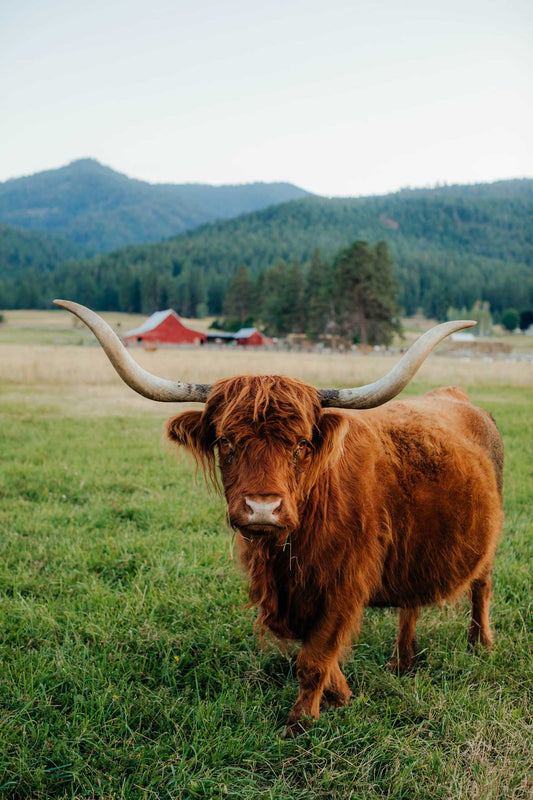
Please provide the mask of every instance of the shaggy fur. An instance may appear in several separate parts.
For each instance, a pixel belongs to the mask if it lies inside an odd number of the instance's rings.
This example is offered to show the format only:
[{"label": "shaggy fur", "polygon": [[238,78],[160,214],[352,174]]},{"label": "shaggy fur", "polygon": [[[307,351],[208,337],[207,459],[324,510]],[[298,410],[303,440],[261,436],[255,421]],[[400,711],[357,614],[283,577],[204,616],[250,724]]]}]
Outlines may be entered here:
[{"label": "shaggy fur", "polygon": [[[471,405],[465,393],[457,388],[439,389],[417,399],[388,403],[377,409],[358,411],[322,410],[314,388],[299,381],[279,376],[242,376],[217,382],[203,411],[188,411],[168,421],[168,437],[191,451],[214,481],[216,451],[231,524],[236,529],[240,558],[250,577],[250,601],[259,607],[259,622],[279,637],[303,642],[296,662],[300,693],[287,721],[287,736],[305,727],[304,716],[318,717],[321,702],[337,707],[349,703],[350,691],[338,663],[358,626],[364,606],[391,606],[400,608],[399,635],[390,667],[403,672],[413,666],[415,626],[421,606],[441,603],[469,588],[473,612],[468,640],[490,646],[492,638],[488,620],[491,569],[503,518],[501,494],[504,450],[496,426],[488,413]],[[279,526],[247,531],[245,497],[281,498]]]}]

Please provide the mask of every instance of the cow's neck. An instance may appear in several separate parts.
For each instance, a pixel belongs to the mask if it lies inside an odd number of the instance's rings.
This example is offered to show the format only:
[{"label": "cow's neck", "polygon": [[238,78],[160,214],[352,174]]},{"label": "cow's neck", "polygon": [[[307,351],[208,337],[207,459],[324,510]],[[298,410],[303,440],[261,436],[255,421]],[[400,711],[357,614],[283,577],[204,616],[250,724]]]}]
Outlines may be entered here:
[{"label": "cow's neck", "polygon": [[317,569],[314,557],[320,554],[310,552],[309,538],[303,530],[299,529],[290,533],[284,541],[267,538],[246,543],[245,548],[244,562],[250,578],[249,602],[259,608],[258,622],[283,638],[301,639],[305,632],[302,627],[308,603],[306,599],[309,593],[309,601],[317,602],[317,594],[320,590],[319,570]]}]

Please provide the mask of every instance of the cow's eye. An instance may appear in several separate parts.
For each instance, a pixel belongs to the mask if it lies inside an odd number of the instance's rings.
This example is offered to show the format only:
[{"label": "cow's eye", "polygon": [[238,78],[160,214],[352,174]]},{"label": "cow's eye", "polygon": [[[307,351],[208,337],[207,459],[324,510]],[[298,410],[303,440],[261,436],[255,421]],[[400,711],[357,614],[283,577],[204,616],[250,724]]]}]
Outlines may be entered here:
[{"label": "cow's eye", "polygon": [[309,444],[306,439],[302,439],[298,444],[294,452],[294,457],[295,459],[299,457],[300,455],[305,454],[306,451],[309,445]]},{"label": "cow's eye", "polygon": [[226,437],[223,436],[218,438],[218,443],[221,454],[231,463],[233,459],[234,454],[234,450],[232,445]]}]

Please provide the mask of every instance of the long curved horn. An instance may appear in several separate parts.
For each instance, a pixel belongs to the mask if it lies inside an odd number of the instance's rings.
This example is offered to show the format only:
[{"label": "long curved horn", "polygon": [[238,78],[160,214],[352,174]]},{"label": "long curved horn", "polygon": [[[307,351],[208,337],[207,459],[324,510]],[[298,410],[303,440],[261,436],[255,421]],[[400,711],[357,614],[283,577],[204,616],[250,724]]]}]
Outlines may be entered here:
[{"label": "long curved horn", "polygon": [[453,332],[476,325],[476,321],[468,320],[457,320],[440,324],[432,328],[419,338],[410,348],[395,367],[386,375],[377,381],[357,388],[337,389],[319,389],[318,394],[321,405],[327,407],[361,409],[377,407],[392,399],[402,391],[436,345]]},{"label": "long curved horn", "polygon": [[88,326],[97,338],[115,369],[124,382],[141,395],[153,400],[167,402],[206,402],[211,390],[211,385],[175,382],[158,377],[148,372],[135,362],[115,333],[107,323],[97,314],[86,307],[74,302],[56,299],[53,303],[67,310],[74,314]]}]

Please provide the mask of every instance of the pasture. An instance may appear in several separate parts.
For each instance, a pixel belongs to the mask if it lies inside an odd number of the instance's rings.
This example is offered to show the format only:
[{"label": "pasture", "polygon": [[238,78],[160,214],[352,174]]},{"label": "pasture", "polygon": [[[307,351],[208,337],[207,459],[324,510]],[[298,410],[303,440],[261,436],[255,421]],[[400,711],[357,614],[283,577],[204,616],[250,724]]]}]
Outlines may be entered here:
[{"label": "pasture", "polygon": [[[495,564],[492,621],[496,642],[491,654],[467,651],[468,605],[465,598],[443,609],[424,609],[418,626],[419,664],[415,675],[397,678],[385,669],[396,634],[396,611],[367,610],[361,634],[347,662],[345,673],[355,696],[350,708],[324,714],[308,733],[289,741],[278,736],[298,690],[292,657],[266,642],[260,645],[252,630],[255,611],[247,608],[246,584],[232,555],[232,535],[226,526],[222,501],[210,496],[187,458],[177,458],[163,441],[163,424],[177,406],[151,403],[124,387],[98,348],[36,341],[27,333],[0,342],[0,795],[10,799],[89,798],[136,800],[155,798],[242,798],[271,800],[332,798],[415,800],[519,800],[531,797],[531,586],[533,471],[533,368],[531,363],[431,357],[407,391],[412,395],[441,384],[459,383],[497,418],[506,446],[505,529]],[[244,371],[283,372],[322,385],[355,385],[381,376],[397,359],[391,356],[326,356],[225,351],[169,350],[133,353],[145,367],[166,377],[204,381]]]}]

